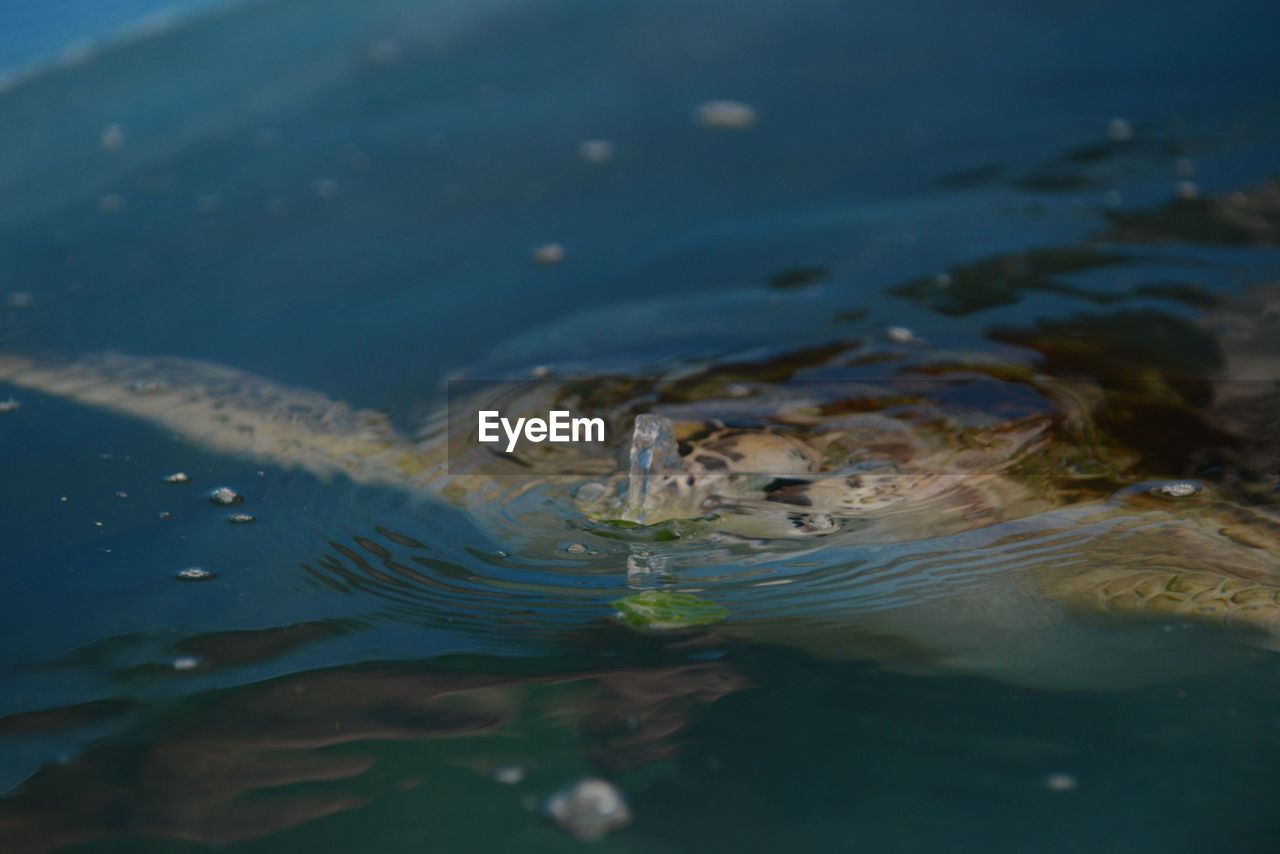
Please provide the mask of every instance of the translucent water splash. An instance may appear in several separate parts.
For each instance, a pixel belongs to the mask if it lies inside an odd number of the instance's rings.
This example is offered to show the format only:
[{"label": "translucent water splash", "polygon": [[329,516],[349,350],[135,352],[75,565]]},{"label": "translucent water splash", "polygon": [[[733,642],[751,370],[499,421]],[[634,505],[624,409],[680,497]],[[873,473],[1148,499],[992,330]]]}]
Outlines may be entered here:
[{"label": "translucent water splash", "polygon": [[626,483],[622,518],[626,521],[646,525],[651,493],[655,495],[662,476],[679,473],[683,467],[674,433],[674,425],[669,418],[647,413],[636,416],[629,452],[629,476]]}]

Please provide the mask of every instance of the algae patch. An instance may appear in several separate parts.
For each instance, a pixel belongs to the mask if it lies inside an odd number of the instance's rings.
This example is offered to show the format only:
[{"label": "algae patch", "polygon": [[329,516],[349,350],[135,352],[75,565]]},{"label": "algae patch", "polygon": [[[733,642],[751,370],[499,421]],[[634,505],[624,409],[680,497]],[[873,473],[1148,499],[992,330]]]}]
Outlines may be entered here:
[{"label": "algae patch", "polygon": [[616,619],[634,628],[655,631],[665,631],[681,629],[718,622],[725,619],[729,613],[727,608],[691,594],[647,590],[613,602]]}]

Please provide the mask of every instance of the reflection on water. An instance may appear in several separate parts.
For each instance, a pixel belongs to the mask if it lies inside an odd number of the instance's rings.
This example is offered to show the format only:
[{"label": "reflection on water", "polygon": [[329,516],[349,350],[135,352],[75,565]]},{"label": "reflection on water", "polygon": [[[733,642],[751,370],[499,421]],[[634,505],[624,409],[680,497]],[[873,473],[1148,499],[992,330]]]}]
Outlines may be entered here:
[{"label": "reflection on water", "polygon": [[[412,800],[427,807],[427,824],[448,820],[438,807],[429,806],[439,793],[461,785],[474,792],[473,819],[519,828],[540,803],[536,793],[588,769],[588,756],[565,756],[558,746],[568,728],[590,731],[597,764],[616,773],[668,758],[691,709],[742,688],[744,680],[715,663],[608,669],[563,675],[508,675],[484,672],[483,662],[471,661],[464,672],[405,666],[310,672],[193,700],[164,718],[146,720],[140,732],[98,745],[70,763],[46,767],[0,807],[0,820],[10,852],[48,851],[70,843],[134,836],[190,841],[219,846],[269,835],[365,805],[378,798],[422,789]],[[45,712],[40,724],[57,727],[57,713]],[[514,785],[523,798],[515,799],[501,785]]]},{"label": "reflection on water", "polygon": [[[549,796],[600,775],[621,787],[635,821],[594,844],[613,851],[820,850],[1268,851],[1275,847],[1274,775],[1280,742],[1273,705],[1280,617],[1277,295],[1276,84],[1265,3],[1150,11],[1113,4],[949,10],[928,2],[862,10],[830,3],[418,3],[278,0],[232,4],[14,78],[0,96],[0,426],[5,432],[6,653],[0,660],[0,850],[182,851],[194,844],[244,851],[561,850],[576,843],[545,814]],[[530,415],[558,405],[605,418],[612,442],[586,450],[537,446],[504,456],[449,442],[448,407],[466,403]]]}]

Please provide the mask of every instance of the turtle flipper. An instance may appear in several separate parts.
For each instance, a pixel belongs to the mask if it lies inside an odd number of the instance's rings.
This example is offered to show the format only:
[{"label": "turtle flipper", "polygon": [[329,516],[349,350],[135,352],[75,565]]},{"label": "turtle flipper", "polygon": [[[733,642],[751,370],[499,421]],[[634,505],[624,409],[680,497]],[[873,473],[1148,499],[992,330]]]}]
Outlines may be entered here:
[{"label": "turtle flipper", "polygon": [[220,364],[169,357],[151,358],[108,353],[60,363],[13,355],[0,355],[0,381],[148,421],[204,448],[288,468],[299,468],[325,478],[341,472],[362,483],[397,485],[422,481],[432,466],[421,461],[411,445],[380,413],[356,409],[309,390],[286,386]]}]

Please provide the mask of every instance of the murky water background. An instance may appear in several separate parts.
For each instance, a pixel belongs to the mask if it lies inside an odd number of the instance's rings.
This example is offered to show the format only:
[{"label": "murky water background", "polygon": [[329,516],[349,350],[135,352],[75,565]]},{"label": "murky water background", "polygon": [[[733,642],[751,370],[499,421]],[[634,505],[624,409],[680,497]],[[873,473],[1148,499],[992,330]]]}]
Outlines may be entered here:
[{"label": "murky water background", "polygon": [[[16,4],[0,35],[15,73],[0,93],[0,353],[80,355],[108,351],[210,360],[388,414],[406,432],[444,401],[444,380],[552,364],[602,371],[736,354],[762,359],[857,338],[892,348],[885,331],[900,326],[935,350],[988,353],[1109,380],[1165,375],[1265,391],[1275,364],[1265,304],[1280,274],[1274,190],[1280,123],[1273,11],[1267,3],[1073,4],[610,3],[280,1],[227,3],[48,61],[61,45]],[[0,850],[114,851],[563,851],[576,843],[539,810],[546,796],[586,774],[607,776],[628,795],[635,822],[595,845],[613,851],[1173,851],[1280,851],[1274,806],[1280,745],[1275,653],[1233,635],[1173,624],[1093,625],[1000,580],[1000,560],[1020,561],[1011,531],[1050,545],[1109,524],[1069,512],[951,538],[842,549],[649,544],[644,566],[729,604],[729,622],[672,638],[636,633],[613,622],[610,601],[656,581],[635,571],[636,545],[601,538],[564,516],[470,515],[391,489],[211,453],[138,420],[1,384],[3,436],[0,715]],[[1157,411],[1116,426],[1154,477],[1201,477],[1241,503],[1268,503],[1193,454],[1199,433]],[[739,130],[699,127],[694,110],[715,98],[752,104],[756,123]],[[1245,422],[1256,458],[1236,462],[1264,484],[1275,471],[1267,411]],[[1225,319],[1234,300],[1259,327],[1240,344]],[[206,493],[227,484],[247,498],[235,509],[211,506]],[[561,263],[539,266],[530,253],[552,242],[565,248]],[[579,151],[592,138],[613,145],[606,163]],[[194,565],[218,575],[199,584],[173,578]]]}]

